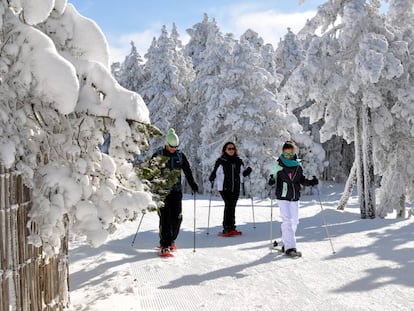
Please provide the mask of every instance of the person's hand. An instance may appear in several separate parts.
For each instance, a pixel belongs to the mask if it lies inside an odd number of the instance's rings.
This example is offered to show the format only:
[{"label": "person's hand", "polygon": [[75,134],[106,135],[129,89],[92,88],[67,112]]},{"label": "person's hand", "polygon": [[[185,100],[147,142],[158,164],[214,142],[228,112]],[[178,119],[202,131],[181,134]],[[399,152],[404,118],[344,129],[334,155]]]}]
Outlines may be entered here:
[{"label": "person's hand", "polygon": [[272,186],[273,185],[277,182],[276,181],[273,174],[271,174],[268,182],[268,185]]},{"label": "person's hand", "polygon": [[312,186],[314,186],[318,184],[318,180],[315,175],[314,177],[313,175],[313,178],[314,179],[310,180],[309,184]]},{"label": "person's hand", "polygon": [[247,167],[243,172],[243,177],[245,177],[249,176],[252,171],[251,167]]},{"label": "person's hand", "polygon": [[198,193],[199,189],[198,185],[199,184],[195,183],[191,185],[192,191],[194,193]]},{"label": "person's hand", "polygon": [[216,177],[215,174],[212,173],[209,177],[210,184],[211,183],[213,183]]}]

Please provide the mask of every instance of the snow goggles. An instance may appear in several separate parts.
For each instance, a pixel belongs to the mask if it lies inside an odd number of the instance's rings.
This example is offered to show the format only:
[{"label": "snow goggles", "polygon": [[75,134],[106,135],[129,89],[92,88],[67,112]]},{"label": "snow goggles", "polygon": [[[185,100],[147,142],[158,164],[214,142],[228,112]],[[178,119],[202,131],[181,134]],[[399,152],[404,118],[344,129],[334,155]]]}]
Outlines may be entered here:
[{"label": "snow goggles", "polygon": [[283,152],[283,156],[286,157],[291,156],[289,157],[293,157],[295,154],[295,152]]}]

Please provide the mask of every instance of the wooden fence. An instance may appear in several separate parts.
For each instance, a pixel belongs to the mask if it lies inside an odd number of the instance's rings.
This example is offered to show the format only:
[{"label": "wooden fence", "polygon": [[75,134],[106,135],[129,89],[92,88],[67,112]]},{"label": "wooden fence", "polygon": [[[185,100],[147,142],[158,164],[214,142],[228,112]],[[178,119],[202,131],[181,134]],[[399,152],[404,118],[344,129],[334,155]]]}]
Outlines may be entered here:
[{"label": "wooden fence", "polygon": [[[28,213],[32,206],[32,194],[31,189],[24,185],[22,177],[18,172],[12,169],[7,169],[0,163],[0,311],[41,311],[64,310],[69,304],[68,246],[67,235],[62,239],[61,248],[58,254],[52,258],[44,258],[41,247],[35,247],[27,243],[27,237],[30,231],[27,227],[28,219]],[[36,233],[36,227],[29,228]]]}]

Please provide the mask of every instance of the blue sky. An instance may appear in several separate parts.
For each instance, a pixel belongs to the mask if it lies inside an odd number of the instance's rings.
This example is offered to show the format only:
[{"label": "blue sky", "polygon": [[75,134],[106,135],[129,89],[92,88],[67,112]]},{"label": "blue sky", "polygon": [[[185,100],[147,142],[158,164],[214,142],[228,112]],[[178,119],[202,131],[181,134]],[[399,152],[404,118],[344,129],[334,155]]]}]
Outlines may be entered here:
[{"label": "blue sky", "polygon": [[207,13],[210,18],[215,18],[220,28],[223,33],[232,32],[238,37],[246,30],[250,28],[259,33],[266,43],[271,43],[276,47],[277,43],[289,27],[295,32],[303,26],[306,20],[314,15],[318,6],[327,1],[321,0],[197,0],[151,0],[147,1],[133,0],[67,0],[73,4],[80,14],[93,20],[99,25],[106,37],[110,47],[111,61],[122,61],[130,50],[129,42],[133,39],[142,57],[147,50],[153,38],[159,36],[162,25],[166,25],[169,32],[174,21],[184,44],[189,40],[185,30],[203,20],[203,14]]}]

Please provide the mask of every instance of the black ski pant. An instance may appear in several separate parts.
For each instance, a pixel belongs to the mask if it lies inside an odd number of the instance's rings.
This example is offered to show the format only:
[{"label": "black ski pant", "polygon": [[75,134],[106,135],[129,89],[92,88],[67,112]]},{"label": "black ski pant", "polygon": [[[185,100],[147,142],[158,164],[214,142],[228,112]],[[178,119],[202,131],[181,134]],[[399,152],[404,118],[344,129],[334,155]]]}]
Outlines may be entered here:
[{"label": "black ski pant", "polygon": [[239,192],[225,191],[220,191],[221,196],[224,201],[225,207],[224,205],[223,226],[224,232],[227,232],[235,229],[236,228],[235,223],[235,210],[239,195]]},{"label": "black ski pant", "polygon": [[172,190],[167,196],[164,202],[164,206],[158,210],[159,218],[159,226],[160,244],[161,248],[166,248],[172,245],[172,242],[175,241],[179,233],[180,228],[182,221],[182,192]]}]

